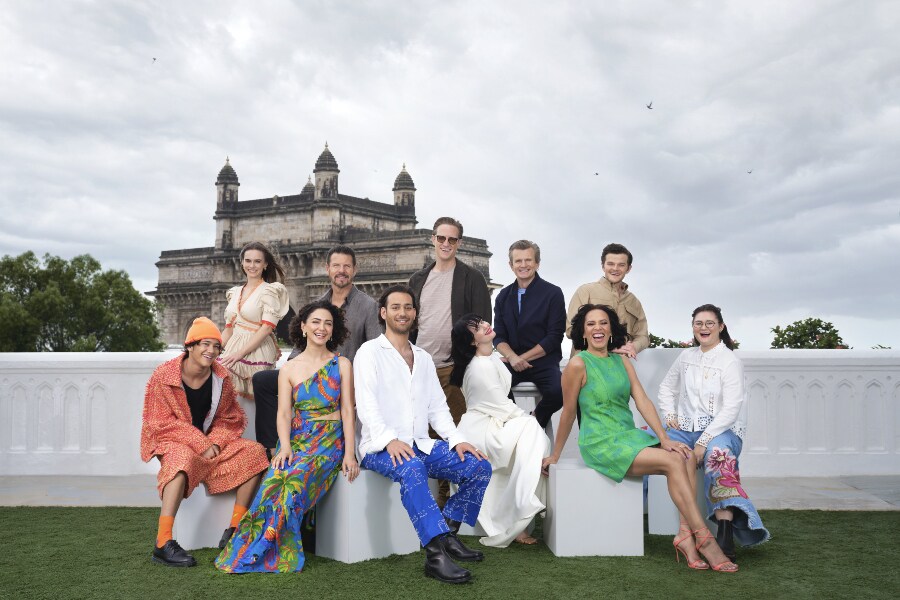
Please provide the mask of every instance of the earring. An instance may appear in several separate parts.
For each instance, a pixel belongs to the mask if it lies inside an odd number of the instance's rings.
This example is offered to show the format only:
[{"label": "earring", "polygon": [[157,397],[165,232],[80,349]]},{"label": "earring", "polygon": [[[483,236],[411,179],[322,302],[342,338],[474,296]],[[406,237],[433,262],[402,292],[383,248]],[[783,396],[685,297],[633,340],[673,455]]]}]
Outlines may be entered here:
[{"label": "earring", "polygon": [[305,331],[302,332],[302,337],[305,338],[307,337],[307,335]]},{"label": "earring", "polygon": [[583,337],[584,345],[586,348],[588,345],[586,337],[584,339]]}]

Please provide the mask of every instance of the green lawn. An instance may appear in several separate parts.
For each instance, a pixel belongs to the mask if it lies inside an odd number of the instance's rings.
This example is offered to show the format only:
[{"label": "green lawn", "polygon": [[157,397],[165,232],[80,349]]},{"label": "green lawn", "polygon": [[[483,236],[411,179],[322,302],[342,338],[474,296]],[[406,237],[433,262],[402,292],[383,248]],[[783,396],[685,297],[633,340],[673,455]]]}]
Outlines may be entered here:
[{"label": "green lawn", "polygon": [[[146,600],[185,598],[300,600],[330,598],[367,600],[413,598],[497,598],[519,600],[551,598],[688,598],[695,600],[718,598],[900,598],[900,512],[763,511],[763,519],[774,539],[756,550],[738,551],[739,574],[689,571],[684,563],[676,564],[669,536],[646,536],[644,558],[555,558],[544,545],[485,550],[486,560],[473,566],[474,583],[460,586],[443,585],[422,575],[423,552],[350,565],[310,556],[303,574],[225,575],[213,569],[214,549],[194,551],[200,565],[189,569],[171,569],[151,563],[149,557],[159,511],[147,508],[59,508],[27,507],[0,509],[3,544],[0,548],[0,599],[139,598]],[[465,541],[478,545],[475,537]]]}]

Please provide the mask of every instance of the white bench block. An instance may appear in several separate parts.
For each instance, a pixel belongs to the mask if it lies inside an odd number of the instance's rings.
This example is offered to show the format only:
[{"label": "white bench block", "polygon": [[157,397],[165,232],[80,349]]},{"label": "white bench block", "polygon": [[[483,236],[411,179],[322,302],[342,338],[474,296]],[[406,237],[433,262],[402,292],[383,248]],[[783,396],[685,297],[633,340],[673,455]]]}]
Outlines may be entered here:
[{"label": "white bench block", "polygon": [[238,396],[237,399],[238,403],[245,413],[248,419],[246,428],[241,437],[245,439],[256,441],[255,421],[256,409],[255,401]]},{"label": "white bench block", "polygon": [[209,494],[205,484],[201,483],[194,491],[189,498],[183,500],[176,515],[175,521],[173,525],[173,538],[186,550],[192,550],[200,548],[217,547],[223,533],[229,525],[233,511],[235,500],[235,494],[233,490],[214,495]]},{"label": "white bench block", "polygon": [[473,536],[484,537],[486,534],[480,524],[478,522],[474,527],[470,526],[465,523],[461,523],[458,534],[466,536]]},{"label": "white bench block", "polygon": [[345,477],[339,475],[332,487],[317,505],[316,520],[316,555],[350,563],[397,554],[408,554],[420,550],[420,543],[400,498],[400,485],[373,471],[362,469],[354,483],[348,483]]},{"label": "white bench block", "polygon": [[[647,513],[648,517],[648,533],[659,535],[675,535],[679,530],[679,520],[678,511],[669,494],[666,477],[662,475],[649,475],[648,480]],[[703,473],[697,472],[696,501],[702,516],[706,517],[706,504]],[[716,533],[716,524],[707,519],[707,523],[712,533]]]},{"label": "white bench block", "polygon": [[561,460],[555,465],[550,465],[547,516],[544,521],[544,538],[551,552],[557,556],[643,556],[643,490],[642,477],[627,477],[620,483],[616,483],[587,466],[580,460]]},{"label": "white bench block", "polygon": [[[581,458],[580,451],[578,444],[579,430],[577,419],[573,423],[572,428],[559,459],[569,459],[583,462]],[[551,453],[553,452],[556,442],[556,430],[558,432],[562,409],[553,414],[545,429],[545,431],[551,442]]]},{"label": "white bench block", "polygon": [[528,382],[522,382],[512,388],[513,396],[516,405],[523,410],[528,413],[532,412],[541,399],[541,395],[535,384]]}]

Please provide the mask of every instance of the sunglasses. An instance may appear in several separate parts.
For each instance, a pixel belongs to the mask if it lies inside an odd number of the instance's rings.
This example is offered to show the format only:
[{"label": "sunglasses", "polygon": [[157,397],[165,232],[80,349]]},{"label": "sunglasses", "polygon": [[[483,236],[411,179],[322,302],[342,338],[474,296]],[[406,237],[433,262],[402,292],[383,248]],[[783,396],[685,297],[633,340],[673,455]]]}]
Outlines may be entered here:
[{"label": "sunglasses", "polygon": [[459,242],[459,238],[455,237],[449,237],[441,235],[435,235],[433,236],[439,244],[443,244],[448,241],[451,246],[455,245]]}]

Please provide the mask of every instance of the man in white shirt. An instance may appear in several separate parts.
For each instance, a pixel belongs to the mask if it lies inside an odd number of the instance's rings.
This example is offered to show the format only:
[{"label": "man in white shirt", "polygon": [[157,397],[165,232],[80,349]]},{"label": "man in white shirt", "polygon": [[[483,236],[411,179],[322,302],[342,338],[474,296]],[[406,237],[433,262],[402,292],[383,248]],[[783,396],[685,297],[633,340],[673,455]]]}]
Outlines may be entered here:
[{"label": "man in white shirt", "polygon": [[[353,364],[357,414],[362,429],[359,448],[362,466],[400,483],[402,501],[426,553],[425,574],[447,583],[462,583],[471,579],[471,573],[455,564],[450,558],[460,561],[481,561],[484,554],[465,547],[451,529],[460,523],[475,524],[491,474],[491,466],[482,453],[462,438],[455,426],[438,379],[434,363],[428,352],[410,343],[409,334],[417,317],[417,304],[413,289],[397,284],[386,290],[379,299],[379,319],[385,326],[385,334],[363,344],[358,350]],[[428,487],[429,477],[449,480],[459,486],[458,492],[449,499],[442,512],[438,507]],[[442,439],[434,440],[429,437],[429,424]]]}]

